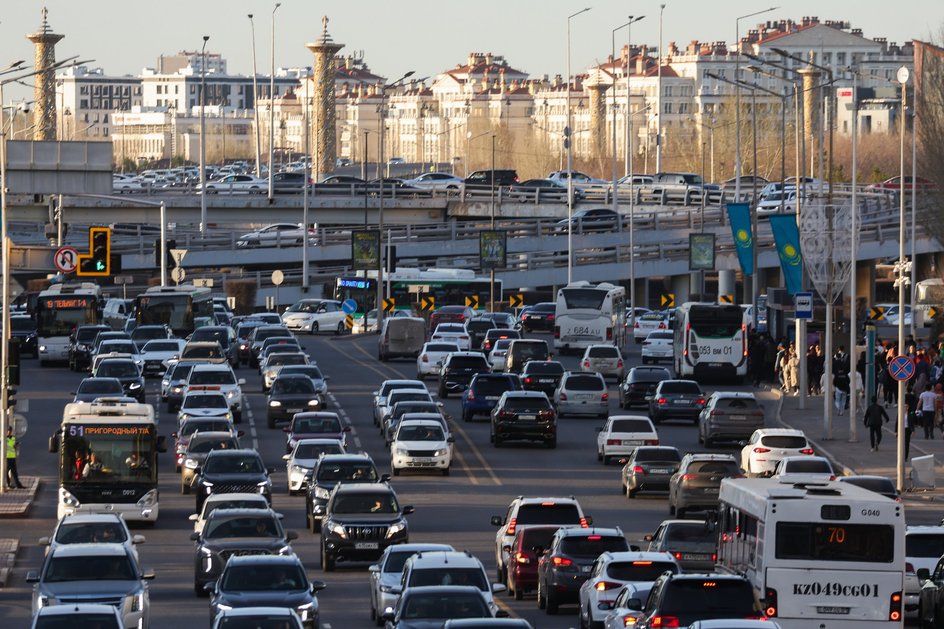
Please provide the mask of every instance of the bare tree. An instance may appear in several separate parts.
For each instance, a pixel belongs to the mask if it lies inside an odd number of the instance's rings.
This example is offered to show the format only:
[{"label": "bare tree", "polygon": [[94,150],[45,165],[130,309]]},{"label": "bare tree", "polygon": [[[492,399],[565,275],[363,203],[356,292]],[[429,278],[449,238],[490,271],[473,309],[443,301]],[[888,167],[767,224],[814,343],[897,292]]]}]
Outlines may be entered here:
[{"label": "bare tree", "polygon": [[[944,71],[944,47],[931,43],[915,41],[916,98],[918,153],[918,173],[936,184],[936,191],[919,200],[916,208],[923,216],[922,222],[930,234],[939,242],[944,243],[944,164]],[[938,35],[938,41],[944,40],[944,27]]]}]

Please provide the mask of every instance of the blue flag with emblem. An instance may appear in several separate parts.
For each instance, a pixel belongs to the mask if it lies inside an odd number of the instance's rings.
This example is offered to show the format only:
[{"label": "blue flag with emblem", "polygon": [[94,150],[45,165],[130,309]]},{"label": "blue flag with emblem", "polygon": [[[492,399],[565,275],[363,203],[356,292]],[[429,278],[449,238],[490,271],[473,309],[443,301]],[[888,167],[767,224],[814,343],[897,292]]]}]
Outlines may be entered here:
[{"label": "blue flag with emblem", "polygon": [[726,207],[733,235],[735,247],[742,271],[746,275],[753,275],[753,236],[751,226],[749,203],[728,203]]},{"label": "blue flag with emblem", "polygon": [[789,294],[794,295],[802,290],[802,256],[800,248],[799,234],[795,215],[775,215],[770,217],[770,223],[785,280],[786,286]]}]

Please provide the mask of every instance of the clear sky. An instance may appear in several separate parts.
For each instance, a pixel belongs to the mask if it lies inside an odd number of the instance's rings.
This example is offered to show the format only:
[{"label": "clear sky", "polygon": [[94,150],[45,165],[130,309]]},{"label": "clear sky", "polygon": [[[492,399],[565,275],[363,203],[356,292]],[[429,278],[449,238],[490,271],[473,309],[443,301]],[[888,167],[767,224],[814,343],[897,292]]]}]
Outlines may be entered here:
[{"label": "clear sky", "polygon": [[[330,17],[329,31],[335,41],[345,44],[344,54],[362,50],[370,69],[392,81],[411,69],[419,77],[430,76],[464,62],[470,51],[503,54],[511,65],[535,77],[566,73],[566,16],[589,6],[592,10],[571,20],[572,68],[574,72],[605,59],[610,52],[613,28],[625,23],[627,14],[647,16],[632,27],[633,43],[658,44],[660,1],[560,0],[283,0],[276,14],[276,65],[283,67],[311,66],[311,56],[304,44],[320,35],[322,15]],[[201,48],[203,35],[209,35],[208,51],[222,53],[232,74],[251,73],[250,23],[247,14],[254,13],[258,70],[267,73],[270,63],[272,1],[250,0],[3,0],[4,11],[0,17],[0,68],[22,58],[32,65],[33,49],[25,34],[39,28],[41,7],[47,6],[53,31],[66,35],[56,48],[59,59],[78,54],[109,74],[137,74],[145,67],[154,67],[159,55]],[[795,0],[768,14],[741,20],[742,33],[759,21],[818,16],[822,20],[844,20],[863,30],[866,37],[885,37],[891,42],[939,38],[944,26],[944,2],[937,0]],[[734,40],[736,17],[777,4],[750,0],[665,0],[663,38],[683,47],[690,41]],[[5,99],[23,98],[30,92],[22,87],[8,86]],[[617,49],[626,40],[626,29],[617,32]]]}]

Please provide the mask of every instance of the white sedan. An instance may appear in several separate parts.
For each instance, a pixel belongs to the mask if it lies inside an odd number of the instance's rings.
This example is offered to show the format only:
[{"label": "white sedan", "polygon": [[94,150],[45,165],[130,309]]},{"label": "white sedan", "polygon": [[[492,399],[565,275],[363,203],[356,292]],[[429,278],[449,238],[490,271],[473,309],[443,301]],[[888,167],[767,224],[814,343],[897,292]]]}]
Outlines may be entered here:
[{"label": "white sedan", "polygon": [[144,191],[144,186],[138,177],[116,173],[113,176],[113,191],[119,193],[132,193]]},{"label": "white sedan", "polygon": [[488,356],[489,361],[493,372],[502,372],[506,370],[507,356],[508,349],[513,339],[500,339],[495,342],[494,346]]},{"label": "white sedan", "polygon": [[417,380],[423,380],[429,376],[438,376],[440,372],[441,363],[449,353],[461,351],[456,343],[448,342],[426,342],[417,358]]},{"label": "white sedan", "polygon": [[[206,194],[262,194],[268,191],[268,180],[245,174],[230,174],[216,180],[206,182]],[[198,193],[202,191],[200,184],[195,187]]]},{"label": "white sedan", "polygon": [[616,415],[608,418],[603,428],[599,429],[597,440],[597,459],[605,465],[613,458],[628,458],[638,446],[650,446],[659,445],[659,438],[655,427],[648,417],[640,415]]},{"label": "white sedan", "polygon": [[455,190],[463,187],[464,183],[463,179],[447,173],[434,172],[425,173],[413,179],[405,180],[404,183],[409,186],[425,190],[444,190],[451,189]]},{"label": "white sedan", "polygon": [[311,244],[316,232],[312,230],[305,230],[301,224],[289,223],[278,223],[268,225],[257,230],[243,235],[238,238],[236,243],[237,247],[271,247],[293,245],[302,245],[305,241],[306,233]]},{"label": "white sedan", "polygon": [[399,475],[402,469],[431,470],[440,471],[443,476],[449,475],[452,455],[452,437],[447,437],[439,422],[432,420],[403,420],[399,425],[391,443],[391,468],[394,476]]},{"label": "white sedan", "polygon": [[672,332],[667,330],[658,330],[649,333],[642,345],[641,355],[643,364],[653,363],[657,363],[661,360],[672,362],[674,355],[674,336]]},{"label": "white sedan", "polygon": [[667,313],[656,311],[651,311],[640,316],[637,313],[633,330],[633,336],[636,343],[639,344],[648,337],[651,332],[658,330],[668,330],[668,317]]},{"label": "white sedan", "polygon": [[471,351],[471,337],[463,324],[455,323],[440,323],[436,328],[430,338],[431,341],[444,342],[451,342],[457,344],[461,351]]}]

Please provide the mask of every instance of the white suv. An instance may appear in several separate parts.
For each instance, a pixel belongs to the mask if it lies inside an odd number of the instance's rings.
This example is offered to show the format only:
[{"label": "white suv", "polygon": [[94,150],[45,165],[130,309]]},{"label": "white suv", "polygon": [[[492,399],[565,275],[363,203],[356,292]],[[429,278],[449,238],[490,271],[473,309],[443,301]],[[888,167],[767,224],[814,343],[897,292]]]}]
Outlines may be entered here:
[{"label": "white suv", "polygon": [[401,470],[411,469],[420,471],[427,470],[438,471],[444,476],[448,476],[450,472],[453,438],[448,436],[441,423],[435,420],[403,420],[397,427],[396,433],[391,443],[391,468],[394,476],[400,475]]},{"label": "white suv", "polygon": [[346,316],[341,307],[341,302],[333,300],[319,299],[304,299],[291,306],[282,316],[282,322],[289,330],[316,334],[327,331],[342,335],[346,330],[345,321]]},{"label": "white suv", "polygon": [[244,379],[237,379],[232,369],[228,363],[218,364],[206,363],[208,364],[196,364],[190,372],[184,390],[184,396],[191,386],[200,386],[203,391],[218,390],[226,397],[233,415],[233,421],[238,424],[241,420],[241,415],[243,398],[241,388],[245,383]]},{"label": "white suv", "polygon": [[498,610],[493,593],[505,591],[506,587],[502,584],[489,582],[485,568],[479,559],[467,551],[420,551],[408,558],[403,569],[399,590],[400,594],[410,587],[449,585],[465,585],[477,587],[482,593],[494,615]]},{"label": "white suv", "polygon": [[773,473],[778,462],[782,459],[789,456],[814,455],[814,450],[802,431],[793,429],[765,428],[755,430],[747,443],[741,451],[741,467],[749,476],[768,476]]}]

